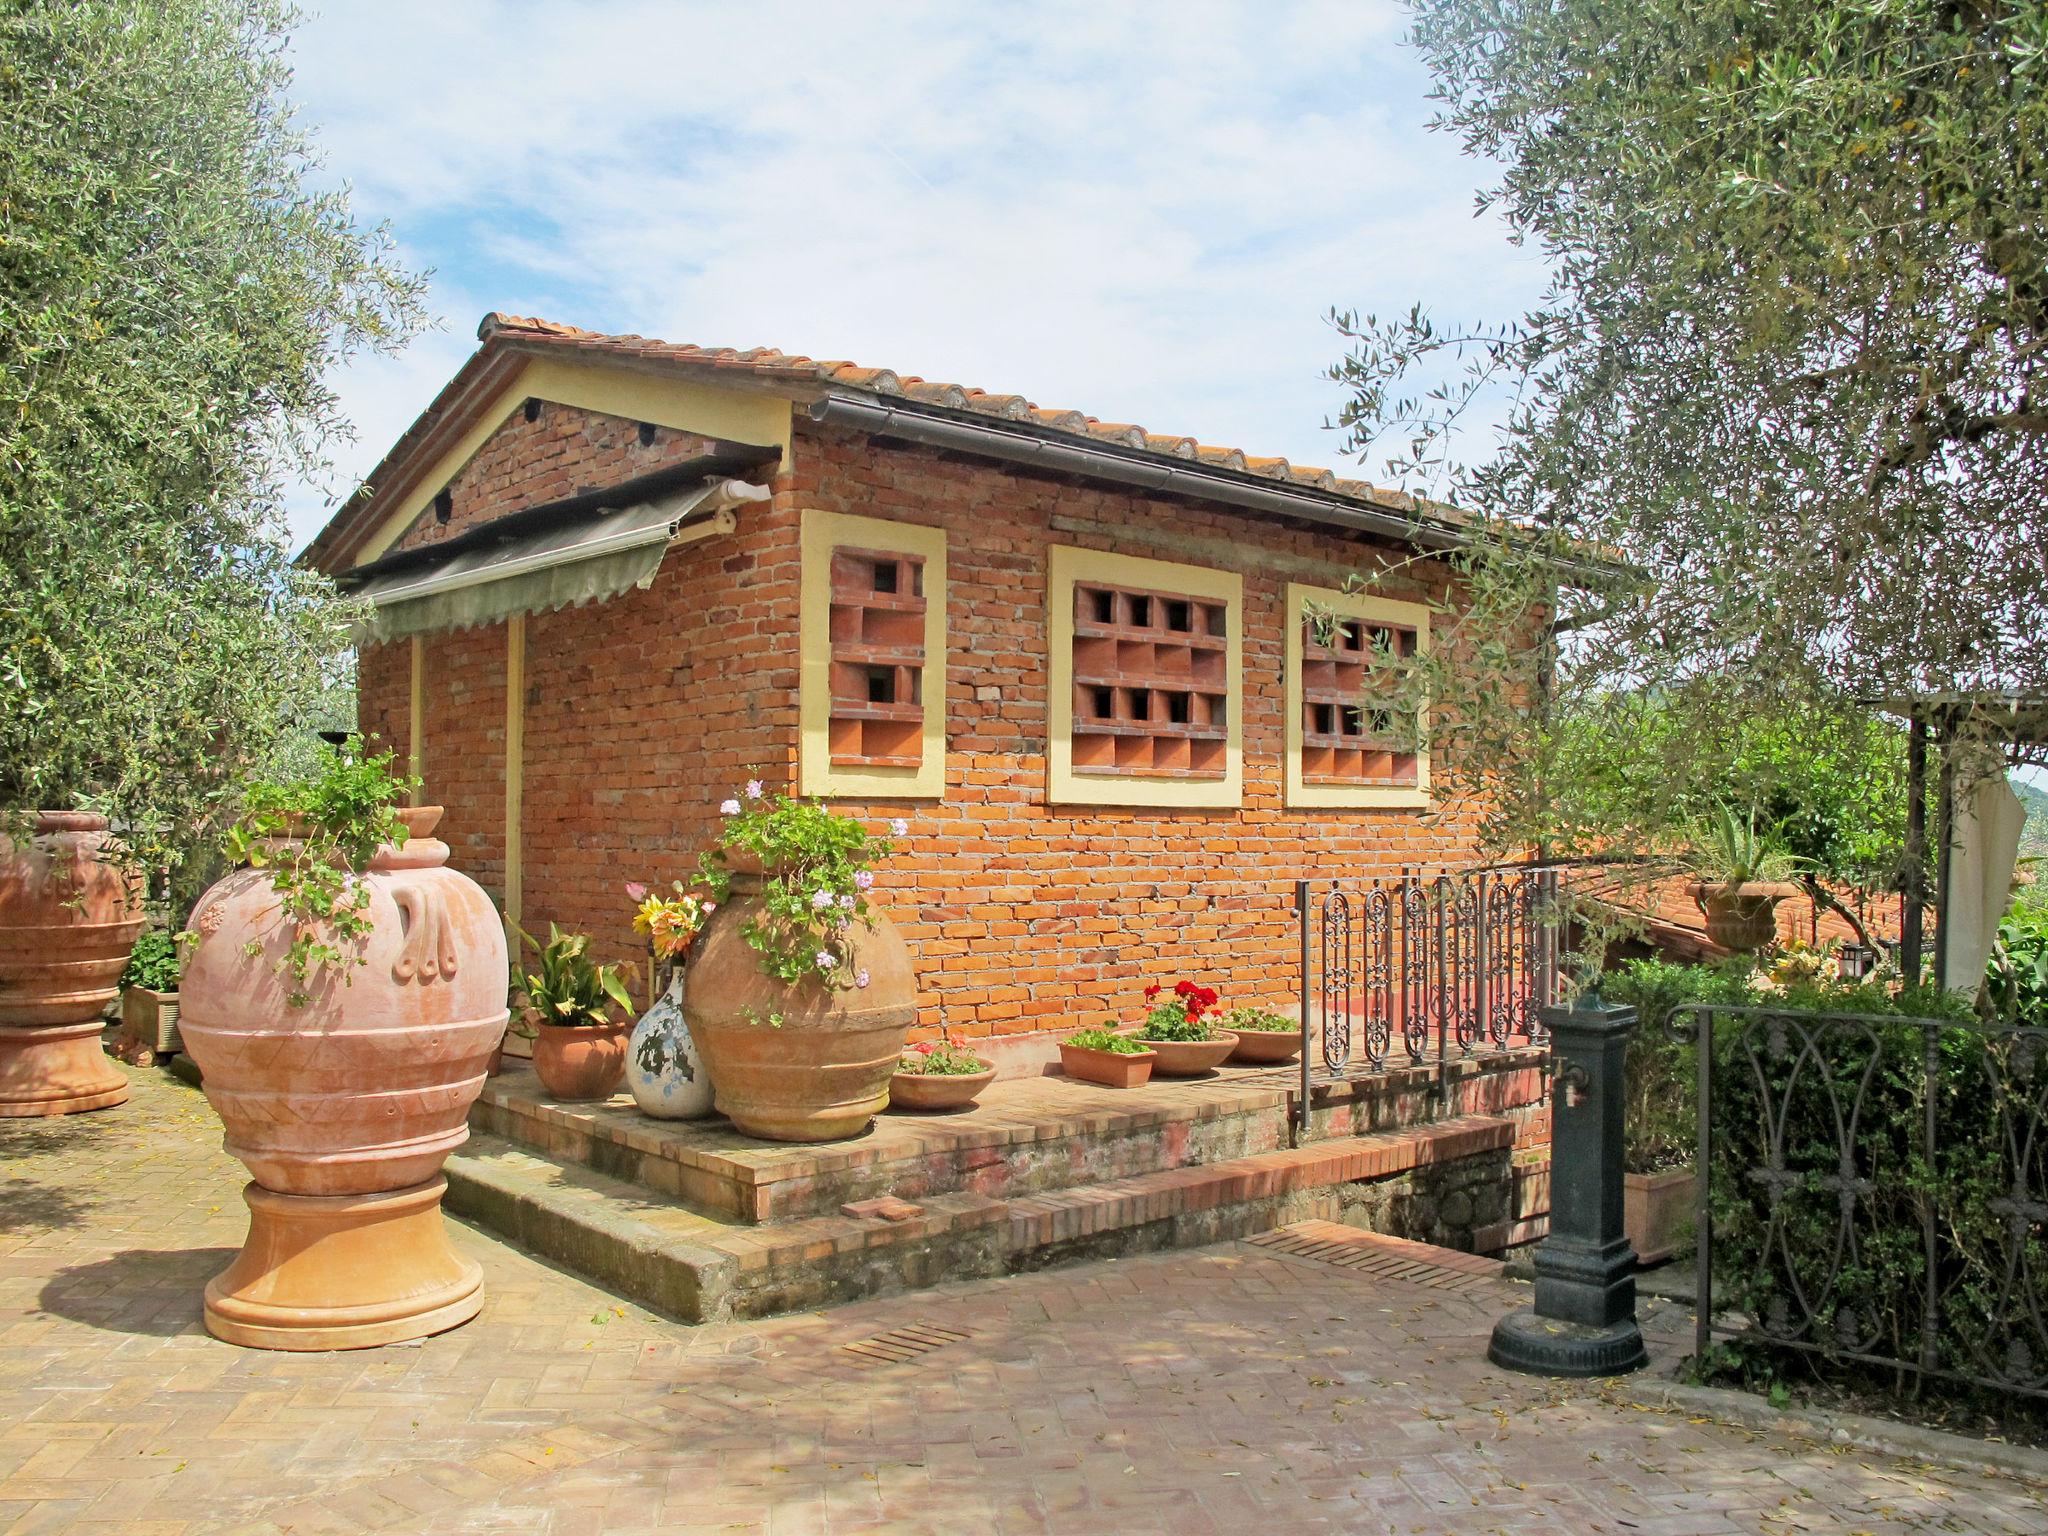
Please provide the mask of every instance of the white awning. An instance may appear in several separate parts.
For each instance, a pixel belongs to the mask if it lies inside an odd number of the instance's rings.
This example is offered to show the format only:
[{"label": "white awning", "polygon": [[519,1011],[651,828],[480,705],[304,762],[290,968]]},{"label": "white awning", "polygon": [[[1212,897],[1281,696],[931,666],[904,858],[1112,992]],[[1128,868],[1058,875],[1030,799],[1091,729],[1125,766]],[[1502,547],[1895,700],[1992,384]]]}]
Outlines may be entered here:
[{"label": "white awning", "polygon": [[733,529],[737,505],[768,500],[769,489],[726,478],[566,526],[541,529],[498,542],[455,549],[443,560],[426,562],[369,578],[354,593],[374,604],[374,614],[357,628],[357,640],[384,641],[499,622],[517,613],[538,613],[605,599],[651,584],[668,549],[677,543]]}]

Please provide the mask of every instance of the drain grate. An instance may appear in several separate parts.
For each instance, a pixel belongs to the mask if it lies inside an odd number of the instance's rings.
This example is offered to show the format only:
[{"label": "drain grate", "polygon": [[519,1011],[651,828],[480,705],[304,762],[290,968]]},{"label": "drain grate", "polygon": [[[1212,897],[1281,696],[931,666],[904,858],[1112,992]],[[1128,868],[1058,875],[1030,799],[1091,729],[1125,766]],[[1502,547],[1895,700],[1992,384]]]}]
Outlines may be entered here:
[{"label": "drain grate", "polygon": [[1481,1291],[1500,1277],[1505,1267],[1499,1261],[1325,1222],[1304,1222],[1251,1236],[1247,1242],[1276,1253],[1338,1266],[1364,1274],[1440,1289],[1467,1292]]},{"label": "drain grate", "polygon": [[972,1337],[969,1331],[920,1324],[906,1327],[843,1345],[840,1349],[857,1359],[873,1365],[900,1363]]}]

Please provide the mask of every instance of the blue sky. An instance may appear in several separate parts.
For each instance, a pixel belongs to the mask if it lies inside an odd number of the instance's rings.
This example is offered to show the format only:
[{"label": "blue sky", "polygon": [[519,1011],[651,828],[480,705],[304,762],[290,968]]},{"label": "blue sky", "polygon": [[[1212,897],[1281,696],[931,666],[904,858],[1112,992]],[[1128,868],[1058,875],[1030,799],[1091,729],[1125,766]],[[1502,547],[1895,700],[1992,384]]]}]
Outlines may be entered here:
[{"label": "blue sky", "polygon": [[766,345],[1025,394],[1044,403],[1354,472],[1323,425],[1342,399],[1321,373],[1342,351],[1324,316],[1332,305],[1391,312],[1421,299],[1442,319],[1518,312],[1540,287],[1540,265],[1472,207],[1486,170],[1426,126],[1433,109],[1395,7],[1374,3],[843,5],[330,0],[294,41],[295,99],[362,219],[389,221],[408,261],[434,272],[429,302],[441,324],[398,358],[356,361],[335,382],[360,435],[327,483],[293,495],[293,532],[302,542],[471,350],[477,318],[494,308],[709,345]]}]

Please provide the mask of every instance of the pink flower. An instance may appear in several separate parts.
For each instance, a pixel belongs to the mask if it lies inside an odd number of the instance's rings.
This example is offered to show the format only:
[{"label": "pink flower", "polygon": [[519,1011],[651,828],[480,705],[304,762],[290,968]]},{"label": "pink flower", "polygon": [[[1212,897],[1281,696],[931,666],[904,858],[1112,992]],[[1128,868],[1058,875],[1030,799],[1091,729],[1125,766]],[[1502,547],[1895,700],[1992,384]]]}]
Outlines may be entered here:
[{"label": "pink flower", "polygon": [[892,819],[890,824],[892,835],[899,838],[907,836],[909,828],[906,818],[898,817]]},{"label": "pink flower", "polygon": [[825,889],[821,889],[813,893],[811,904],[814,910],[820,911],[833,907],[836,899],[831,891]]},{"label": "pink flower", "polygon": [[864,967],[856,972],[855,983],[857,988],[866,988],[870,982],[869,973]]},{"label": "pink flower", "polygon": [[874,876],[871,871],[861,870],[854,877],[857,888],[863,891],[870,889],[874,882]]},{"label": "pink flower", "polygon": [[763,786],[760,780],[756,779],[748,781],[745,787],[745,793],[748,798],[753,799],[761,798],[763,791]]},{"label": "pink flower", "polygon": [[838,898],[838,907],[851,912],[855,905],[855,897],[850,894],[841,894]]},{"label": "pink flower", "polygon": [[814,957],[817,968],[822,972],[830,972],[838,963],[837,957],[831,952],[826,950],[819,950]]},{"label": "pink flower", "polygon": [[624,884],[625,891],[630,901],[637,903],[645,900],[649,893],[649,888],[645,883],[636,881],[629,881]]},{"label": "pink flower", "polygon": [[741,808],[738,799],[727,799],[720,804],[719,809],[721,815],[730,817],[740,814]]}]

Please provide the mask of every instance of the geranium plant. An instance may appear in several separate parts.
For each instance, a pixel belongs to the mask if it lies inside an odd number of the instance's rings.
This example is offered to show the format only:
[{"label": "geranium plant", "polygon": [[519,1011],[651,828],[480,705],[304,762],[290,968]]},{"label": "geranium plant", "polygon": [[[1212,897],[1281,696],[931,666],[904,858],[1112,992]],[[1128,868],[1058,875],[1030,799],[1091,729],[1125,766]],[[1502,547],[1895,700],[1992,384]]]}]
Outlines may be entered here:
[{"label": "geranium plant", "polygon": [[[359,737],[349,737],[339,748],[322,746],[314,773],[288,782],[256,782],[246,792],[242,819],[228,830],[225,849],[234,862],[269,871],[283,921],[290,925],[291,940],[278,968],[292,977],[286,1005],[296,1008],[310,1001],[312,980],[322,969],[338,968],[346,985],[353,967],[365,963],[364,943],[371,931],[369,887],[358,878],[381,845],[403,846],[408,834],[398,804],[417,781],[391,773],[392,753],[367,755]],[[260,953],[261,941],[250,941],[250,954]]]},{"label": "geranium plant", "polygon": [[1218,992],[1182,978],[1172,989],[1172,995],[1160,1000],[1165,987],[1158,983],[1148,985],[1143,992],[1149,1010],[1138,1032],[1138,1038],[1171,1042],[1200,1042],[1217,1038],[1209,1016],[1218,1004]]},{"label": "geranium plant", "polygon": [[939,1040],[919,1042],[905,1050],[897,1068],[899,1072],[913,1075],[966,1076],[988,1071],[989,1064],[951,1041],[950,1037],[943,1037]]},{"label": "geranium plant", "polygon": [[[759,779],[751,779],[739,795],[720,804],[724,823],[718,843],[700,861],[701,879],[717,902],[726,901],[731,887],[733,854],[751,855],[763,867],[762,906],[741,924],[741,938],[758,953],[764,973],[792,987],[808,981],[833,989],[866,987],[868,975],[851,961],[850,929],[870,923],[867,895],[875,879],[870,865],[894,851],[890,838],[871,833],[856,819],[832,812],[821,802],[767,791]],[[906,835],[907,824],[899,817],[890,824],[894,837]]]}]

